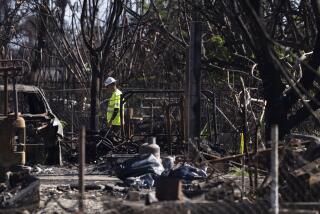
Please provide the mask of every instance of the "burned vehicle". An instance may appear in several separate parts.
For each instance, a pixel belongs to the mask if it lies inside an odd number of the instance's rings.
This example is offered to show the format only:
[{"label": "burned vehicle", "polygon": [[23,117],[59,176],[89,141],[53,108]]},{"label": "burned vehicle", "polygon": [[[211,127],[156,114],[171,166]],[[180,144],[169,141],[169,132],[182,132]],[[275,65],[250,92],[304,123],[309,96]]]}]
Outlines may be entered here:
[{"label": "burned vehicle", "polygon": [[[46,164],[62,164],[61,146],[61,142],[63,138],[63,128],[61,123],[52,111],[48,103],[45,98],[43,91],[39,88],[35,86],[22,85],[18,84],[16,85],[18,114],[25,120],[26,134],[26,164],[33,164],[37,163]],[[14,95],[11,84],[8,88],[8,113],[9,115],[14,113]],[[0,84],[0,97],[3,97],[4,91],[4,86]],[[2,103],[0,103],[0,112],[3,117],[4,108]],[[4,102],[1,98],[0,102]],[[1,114],[0,119],[1,121]]]}]

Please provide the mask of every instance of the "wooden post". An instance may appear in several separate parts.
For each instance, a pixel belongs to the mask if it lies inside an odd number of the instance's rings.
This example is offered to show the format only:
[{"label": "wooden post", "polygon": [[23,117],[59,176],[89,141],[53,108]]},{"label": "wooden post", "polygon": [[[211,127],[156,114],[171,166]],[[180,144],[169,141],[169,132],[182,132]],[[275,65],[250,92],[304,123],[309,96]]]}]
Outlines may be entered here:
[{"label": "wooden post", "polygon": [[187,141],[201,138],[200,137],[201,124],[200,121],[200,113],[201,79],[201,47],[202,41],[201,22],[197,20],[197,15],[194,15],[193,20],[191,24],[190,38],[190,42],[188,56],[188,62],[186,74],[186,116],[186,139]]}]

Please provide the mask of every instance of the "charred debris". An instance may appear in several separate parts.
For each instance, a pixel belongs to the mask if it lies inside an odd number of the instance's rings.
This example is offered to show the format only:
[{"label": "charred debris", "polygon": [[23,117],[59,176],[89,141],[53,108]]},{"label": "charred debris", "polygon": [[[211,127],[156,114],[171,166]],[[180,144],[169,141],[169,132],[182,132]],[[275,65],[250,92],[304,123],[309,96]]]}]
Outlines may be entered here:
[{"label": "charred debris", "polygon": [[[116,135],[110,134],[106,129],[99,131],[80,129],[77,135],[75,121],[81,117],[76,112],[78,100],[62,100],[71,111],[71,133],[63,132],[62,123],[54,113],[44,92],[39,87],[16,84],[15,78],[30,68],[28,62],[19,60],[1,61],[3,67],[0,70],[5,83],[0,89],[2,94],[1,146],[0,164],[1,168],[0,203],[1,212],[65,212],[103,212],[109,210],[116,212],[142,213],[151,211],[160,213],[167,209],[169,213],[203,212],[222,213],[268,213],[277,210],[283,212],[298,212],[303,211],[315,213],[319,210],[319,161],[320,139],[314,136],[295,134],[288,135],[279,142],[278,126],[272,127],[271,140],[265,143],[248,141],[247,101],[244,96],[241,112],[235,114],[241,122],[239,127],[229,119],[217,103],[217,93],[207,90],[199,90],[198,82],[194,82],[185,90],[149,90],[131,89],[125,90],[121,98],[121,104],[140,105],[136,113],[132,107],[126,109],[120,133]],[[218,127],[221,120],[234,132],[218,133]],[[199,117],[207,121],[202,131]],[[61,102],[59,98],[53,97],[50,103]],[[204,112],[200,105],[207,106]],[[193,72],[190,68],[189,75]]]},{"label": "charred debris", "polygon": [[[116,0],[112,1],[92,0],[75,1],[58,0],[24,1],[0,0],[0,213],[277,213],[320,213],[320,166],[319,110],[320,4],[317,0],[301,1],[220,0],[212,1],[160,1]],[[117,83],[122,92],[119,105],[120,125],[118,132],[114,132],[106,121],[109,92],[102,83],[112,76],[111,82]]]}]

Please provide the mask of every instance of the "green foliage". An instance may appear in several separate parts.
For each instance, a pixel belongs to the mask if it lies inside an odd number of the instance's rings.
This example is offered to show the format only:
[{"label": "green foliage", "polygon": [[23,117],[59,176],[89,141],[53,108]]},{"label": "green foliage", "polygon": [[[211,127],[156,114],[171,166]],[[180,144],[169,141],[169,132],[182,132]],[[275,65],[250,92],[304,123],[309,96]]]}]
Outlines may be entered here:
[{"label": "green foliage", "polygon": [[[235,176],[242,176],[242,169],[238,167],[236,167],[234,166],[230,168],[229,174],[231,174]],[[249,176],[248,172],[246,171],[244,171],[244,176]]]},{"label": "green foliage", "polygon": [[60,122],[63,128],[65,128],[68,124],[66,121],[62,120],[60,120]]},{"label": "green foliage", "polygon": [[203,141],[204,140],[208,139],[209,133],[209,129],[208,124],[207,122],[201,131],[200,133],[200,137]]},{"label": "green foliage", "polygon": [[143,6],[143,10],[146,11],[149,9],[150,5],[150,3],[145,1]]},{"label": "green foliage", "polygon": [[280,46],[276,45],[274,47],[275,54],[276,53],[279,58],[283,58],[285,56],[285,52]]},{"label": "green foliage", "polygon": [[227,61],[231,59],[231,54],[227,47],[225,45],[225,39],[223,36],[219,35],[212,35],[210,39],[209,50],[209,56],[213,58],[216,58]]},{"label": "green foliage", "polygon": [[293,53],[292,49],[288,50],[286,50],[282,47],[278,45],[275,45],[274,48],[274,50],[279,59],[286,58],[287,61],[291,63],[294,63],[296,58],[296,56],[294,52]]},{"label": "green foliage", "polygon": [[165,7],[167,3],[167,1],[165,0],[156,0],[155,3],[157,6],[157,8],[159,12],[159,14],[162,19],[166,19],[167,15],[168,15],[168,11],[165,8]]},{"label": "green foliage", "polygon": [[225,41],[223,37],[219,35],[213,35],[210,39],[213,44],[218,47],[222,47],[225,43]]}]

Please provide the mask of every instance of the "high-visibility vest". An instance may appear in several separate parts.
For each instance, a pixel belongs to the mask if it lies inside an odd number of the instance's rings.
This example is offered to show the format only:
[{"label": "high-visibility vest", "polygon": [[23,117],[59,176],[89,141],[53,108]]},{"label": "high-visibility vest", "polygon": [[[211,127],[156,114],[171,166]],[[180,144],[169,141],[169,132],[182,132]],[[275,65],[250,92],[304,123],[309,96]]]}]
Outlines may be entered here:
[{"label": "high-visibility vest", "polygon": [[120,100],[122,92],[118,89],[116,89],[112,94],[109,100],[108,105],[106,116],[107,123],[109,122],[112,117],[115,108],[119,109],[117,114],[115,118],[112,122],[112,125],[116,125],[120,126],[121,125],[120,110]]}]

